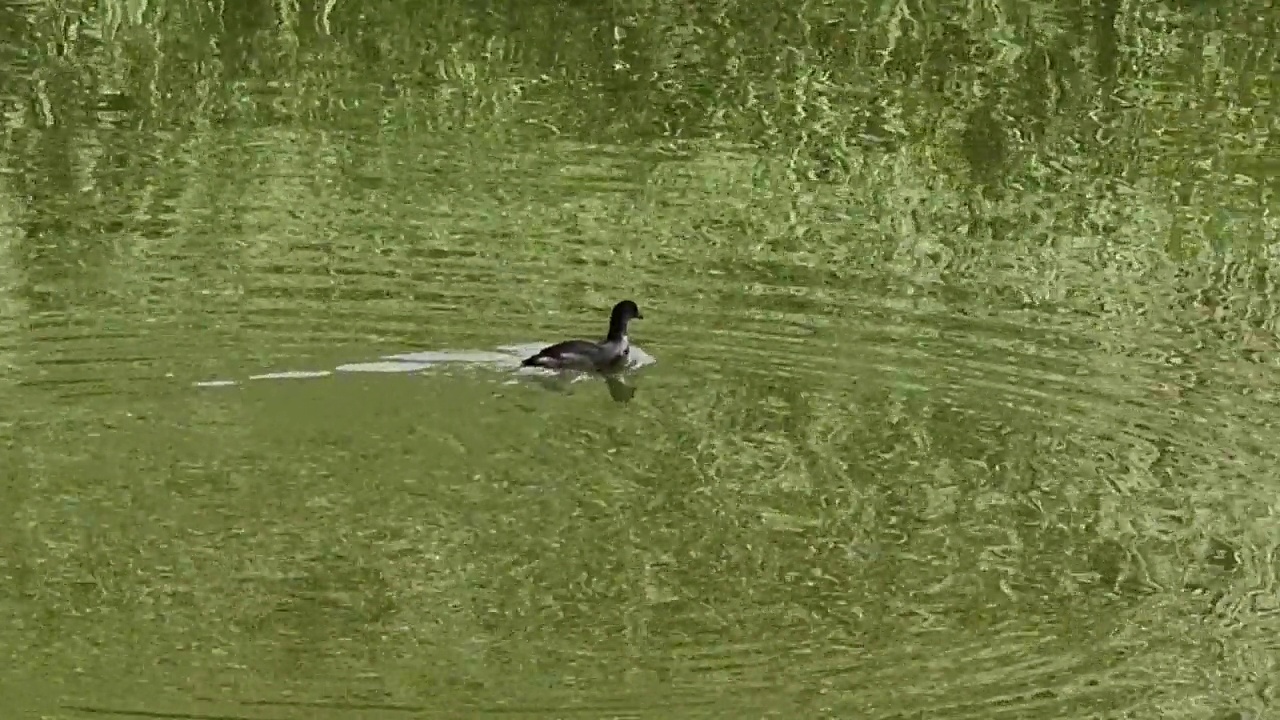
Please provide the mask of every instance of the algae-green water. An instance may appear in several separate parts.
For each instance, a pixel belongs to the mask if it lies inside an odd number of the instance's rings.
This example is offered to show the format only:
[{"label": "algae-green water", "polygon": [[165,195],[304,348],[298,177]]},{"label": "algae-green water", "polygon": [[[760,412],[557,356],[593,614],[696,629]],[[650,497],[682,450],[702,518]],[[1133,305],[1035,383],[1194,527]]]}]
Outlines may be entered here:
[{"label": "algae-green water", "polygon": [[[75,718],[1263,718],[1274,712],[1280,653],[1277,292],[1277,15],[1268,3],[974,2],[357,2],[37,1],[0,7],[0,717]],[[626,374],[626,393],[594,377],[566,382],[513,371],[517,348],[602,333],[610,305],[626,297],[642,307],[631,338],[653,361]]]}]

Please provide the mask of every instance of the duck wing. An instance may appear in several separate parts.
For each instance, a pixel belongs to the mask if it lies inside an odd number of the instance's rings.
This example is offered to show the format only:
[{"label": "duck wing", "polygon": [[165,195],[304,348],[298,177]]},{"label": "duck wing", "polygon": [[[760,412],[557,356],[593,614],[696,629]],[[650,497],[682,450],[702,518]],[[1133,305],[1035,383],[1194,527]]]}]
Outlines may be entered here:
[{"label": "duck wing", "polygon": [[600,352],[600,346],[593,342],[582,340],[569,340],[545,347],[535,354],[522,361],[522,366],[527,366],[557,368],[575,365],[592,365]]}]

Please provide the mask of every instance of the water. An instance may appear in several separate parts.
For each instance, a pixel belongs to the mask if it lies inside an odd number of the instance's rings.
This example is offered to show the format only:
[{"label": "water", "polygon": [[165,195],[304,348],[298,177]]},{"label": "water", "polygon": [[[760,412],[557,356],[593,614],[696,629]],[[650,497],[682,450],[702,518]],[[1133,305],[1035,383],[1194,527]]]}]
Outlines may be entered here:
[{"label": "water", "polygon": [[[412,7],[105,4],[89,13],[37,3],[1,10],[0,291],[0,706],[8,717],[798,717],[1268,717],[1277,651],[1276,308],[1271,14],[1183,6],[737,7],[440,4],[429,21]],[[601,334],[611,304],[638,300],[637,357],[623,387],[516,370],[521,354],[553,340]]]}]

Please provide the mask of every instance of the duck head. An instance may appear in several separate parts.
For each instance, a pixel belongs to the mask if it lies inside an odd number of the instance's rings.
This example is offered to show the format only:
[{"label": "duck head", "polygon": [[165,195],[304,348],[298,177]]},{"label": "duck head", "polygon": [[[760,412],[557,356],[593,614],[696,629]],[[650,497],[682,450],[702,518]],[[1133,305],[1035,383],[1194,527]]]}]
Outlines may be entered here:
[{"label": "duck head", "polygon": [[636,303],[630,300],[623,300],[614,306],[611,313],[608,339],[615,340],[626,335],[628,323],[634,319],[644,319]]}]

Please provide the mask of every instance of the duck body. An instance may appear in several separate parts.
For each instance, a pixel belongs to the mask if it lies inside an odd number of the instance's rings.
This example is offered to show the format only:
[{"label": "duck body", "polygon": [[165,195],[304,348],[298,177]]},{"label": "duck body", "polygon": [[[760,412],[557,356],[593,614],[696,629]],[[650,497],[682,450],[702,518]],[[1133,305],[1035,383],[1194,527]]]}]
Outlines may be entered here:
[{"label": "duck body", "polygon": [[522,361],[522,366],[566,370],[613,372],[625,367],[629,353],[628,324],[631,320],[643,318],[636,304],[628,299],[616,304],[611,313],[608,333],[600,343],[583,340],[568,340],[548,346]]}]

